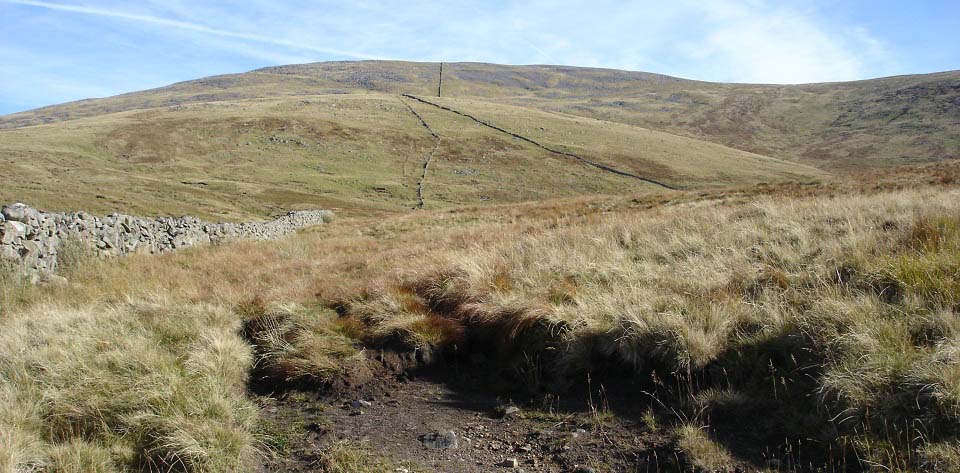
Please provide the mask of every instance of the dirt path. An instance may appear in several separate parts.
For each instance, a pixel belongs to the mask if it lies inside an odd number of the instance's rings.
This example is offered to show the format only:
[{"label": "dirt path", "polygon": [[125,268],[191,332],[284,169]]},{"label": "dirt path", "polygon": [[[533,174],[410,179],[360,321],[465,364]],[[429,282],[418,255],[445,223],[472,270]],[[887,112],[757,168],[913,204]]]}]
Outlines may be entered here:
[{"label": "dirt path", "polygon": [[390,461],[389,471],[471,473],[503,471],[588,473],[593,472],[632,472],[677,471],[678,460],[669,437],[649,431],[636,417],[617,415],[583,405],[581,409],[537,409],[522,405],[518,407],[483,390],[481,380],[468,381],[468,386],[426,374],[409,379],[404,376],[378,376],[379,380],[347,394],[326,396],[315,393],[291,392],[262,404],[262,415],[271,422],[291,428],[283,450],[264,463],[262,472],[291,472],[322,471],[324,449],[342,442]]},{"label": "dirt path", "polygon": [[551,153],[575,159],[588,165],[599,169],[619,175],[632,178],[672,190],[679,190],[682,188],[659,181],[620,170],[607,165],[602,164],[572,153],[551,148],[528,137],[509,131],[491,123],[478,118],[468,113],[464,112],[408,94],[402,94],[402,96],[412,99],[467,118],[481,125],[492,129],[529,143]]},{"label": "dirt path", "polygon": [[418,120],[421,125],[431,134],[435,142],[434,147],[426,157],[423,162],[421,175],[418,182],[417,191],[417,200],[418,198],[417,208],[421,210],[424,206],[423,189],[429,170],[430,163],[438,151],[440,147],[442,139],[429,125],[425,120],[414,108],[401,98],[399,99]]}]

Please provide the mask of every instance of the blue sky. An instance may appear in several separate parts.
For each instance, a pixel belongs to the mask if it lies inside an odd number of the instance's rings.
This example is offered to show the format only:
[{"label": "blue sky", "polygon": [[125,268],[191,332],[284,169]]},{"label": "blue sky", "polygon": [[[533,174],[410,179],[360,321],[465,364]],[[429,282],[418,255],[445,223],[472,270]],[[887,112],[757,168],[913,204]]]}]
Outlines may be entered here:
[{"label": "blue sky", "polygon": [[904,74],[960,69],[960,1],[824,0],[789,1],[745,0],[647,0],[405,1],[383,0],[338,1],[252,0],[244,2],[185,0],[142,0],[135,2],[107,0],[0,0],[0,115],[81,98],[108,96],[221,73],[240,72],[270,65],[321,61],[383,58],[425,61],[480,61],[513,64],[560,64],[641,70],[703,80],[733,82],[796,83],[849,80]]}]

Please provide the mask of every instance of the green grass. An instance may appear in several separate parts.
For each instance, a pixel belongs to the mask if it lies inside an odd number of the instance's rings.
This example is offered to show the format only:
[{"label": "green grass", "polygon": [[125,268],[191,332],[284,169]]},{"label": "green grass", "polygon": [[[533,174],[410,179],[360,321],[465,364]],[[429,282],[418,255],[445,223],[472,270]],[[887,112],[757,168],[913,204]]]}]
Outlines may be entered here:
[{"label": "green grass", "polygon": [[373,453],[369,447],[345,441],[341,441],[328,446],[321,454],[321,471],[328,473],[379,473],[393,471],[401,467],[411,472],[425,471],[414,465],[407,464],[401,465]]},{"label": "green grass", "polygon": [[[507,66],[471,63],[445,64],[444,96],[470,98],[637,126],[701,139],[768,156],[799,161],[830,169],[857,169],[866,166],[919,163],[959,157],[960,136],[954,127],[957,72],[895,77],[857,82],[788,86],[706,83],[641,72],[550,66]],[[0,128],[93,116],[122,111],[244,99],[318,95],[334,93],[408,93],[430,96],[435,95],[439,64],[388,61],[318,63],[267,68],[243,74],[226,75],[175,84],[167,87],[97,100],[76,102],[0,117]]]},{"label": "green grass", "polygon": [[[378,215],[408,211],[417,203],[416,192],[424,159],[435,142],[397,95],[356,94],[280,98],[196,104],[173,110],[166,108],[128,111],[51,124],[0,131],[0,162],[7,164],[7,183],[0,191],[0,201],[24,201],[38,208],[66,211],[84,210],[96,213],[119,211],[141,215],[171,215],[192,214],[211,219],[240,220],[265,217],[285,211],[308,208],[327,208],[353,215]],[[544,151],[450,113],[415,102],[414,106],[443,138],[424,185],[427,208],[499,204],[583,195],[655,192],[657,187],[610,173]],[[487,105],[483,111],[553,130],[577,130],[579,152],[641,174],[652,174],[693,188],[750,183],[816,179],[822,174],[815,170],[677,136],[621,125],[611,132],[603,122],[581,119],[579,124],[569,118],[516,107]]]},{"label": "green grass", "polygon": [[[244,220],[301,208],[330,208],[358,215],[380,215],[406,211],[414,206],[422,162],[434,142],[399,100],[399,92],[431,97],[436,65],[398,62],[362,62],[290,66],[177,84],[164,88],[0,117],[0,161],[7,171],[0,201],[19,201],[54,210],[121,211],[146,215],[194,214],[211,219]],[[698,190],[718,186],[819,179],[824,174],[800,163],[834,171],[943,160],[960,156],[960,138],[950,118],[956,73],[892,78],[853,83],[800,86],[727,85],[688,81],[641,73],[591,69],[450,64],[444,97],[439,101],[554,147],[633,173]],[[425,183],[427,208],[499,204],[596,194],[656,192],[655,187],[586,166],[423,104],[412,104],[444,139]]]}]

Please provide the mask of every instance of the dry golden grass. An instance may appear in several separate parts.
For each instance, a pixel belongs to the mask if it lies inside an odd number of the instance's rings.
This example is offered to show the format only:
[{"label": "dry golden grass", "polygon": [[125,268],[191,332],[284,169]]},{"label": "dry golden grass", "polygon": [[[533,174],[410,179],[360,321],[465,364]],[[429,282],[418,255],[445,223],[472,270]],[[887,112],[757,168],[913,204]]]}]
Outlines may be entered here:
[{"label": "dry golden grass", "polygon": [[[254,410],[242,393],[250,368],[257,379],[280,384],[330,385],[348,369],[362,370],[362,346],[443,349],[453,343],[500,348],[506,365],[528,353],[550,353],[550,376],[559,384],[601,360],[621,360],[645,380],[652,371],[668,386],[657,394],[694,426],[709,425],[702,433],[732,456],[750,455],[717,431],[719,415],[746,403],[782,421],[778,436],[836,437],[860,459],[915,470],[930,465],[954,465],[960,400],[958,362],[958,191],[941,177],[956,171],[942,166],[917,172],[917,179],[903,181],[909,173],[833,187],[792,185],[651,196],[577,198],[525,204],[422,212],[388,218],[350,218],[276,242],[238,243],[159,256],[97,261],[78,254],[67,267],[68,287],[29,286],[0,271],[0,472],[44,465],[68,471],[110,471],[137,464],[200,471],[244,470],[257,446]],[[319,305],[340,309],[344,318]]]},{"label": "dry golden grass", "polygon": [[[640,380],[655,372],[661,379],[677,378],[685,388],[672,394],[679,401],[715,386],[732,385],[746,398],[781,402],[784,410],[799,409],[796,421],[783,420],[787,435],[833,442],[830,431],[789,430],[789,424],[810,424],[811,399],[819,399],[821,424],[830,426],[855,445],[861,460],[910,468],[918,466],[925,442],[957,438],[960,415],[957,314],[960,303],[960,193],[954,190],[928,190],[779,202],[764,198],[746,205],[724,205],[707,201],[636,215],[614,215],[595,222],[452,253],[438,263],[407,272],[400,282],[353,302],[348,312],[371,326],[373,334],[403,329],[432,333],[442,322],[460,338],[439,339],[434,343],[457,343],[462,336],[502,353],[523,349],[527,354],[560,348],[549,367],[557,379],[575,379],[575,374],[599,368],[594,363],[624,362],[634,367]],[[797,370],[799,363],[815,363],[814,371]],[[920,430],[922,442],[908,434]]]},{"label": "dry golden grass", "polygon": [[178,470],[199,472],[244,471],[255,453],[254,429],[257,411],[244,395],[248,370],[252,360],[249,346],[238,337],[239,321],[228,310],[205,304],[185,305],[162,299],[72,308],[53,304],[39,304],[4,322],[0,345],[0,471],[128,471],[135,468],[156,471]]}]

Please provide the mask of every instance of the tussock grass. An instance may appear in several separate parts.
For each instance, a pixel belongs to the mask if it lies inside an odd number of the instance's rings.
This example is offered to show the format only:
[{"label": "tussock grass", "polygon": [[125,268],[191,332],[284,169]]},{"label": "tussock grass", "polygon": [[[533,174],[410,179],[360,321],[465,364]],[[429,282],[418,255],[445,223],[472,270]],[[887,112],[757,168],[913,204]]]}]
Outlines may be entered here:
[{"label": "tussock grass", "polygon": [[349,376],[355,382],[362,382],[371,376],[364,354],[358,347],[360,341],[350,337],[355,333],[347,319],[339,319],[333,311],[323,310],[317,312],[290,306],[269,307],[259,298],[240,304],[238,311],[243,317],[243,334],[253,347],[256,357],[253,367],[254,383],[281,388],[294,386],[331,388],[333,383]]},{"label": "tussock grass", "polygon": [[248,371],[271,390],[303,385],[335,387],[339,377],[363,374],[362,347],[497,353],[491,364],[530,381],[518,384],[561,388],[600,366],[627,366],[669,409],[670,415],[653,419],[662,433],[693,425],[735,459],[753,454],[721,427],[749,421],[757,434],[748,445],[775,448],[787,439],[808,438],[817,446],[840,445],[852,458],[916,469],[953,462],[960,388],[957,360],[956,191],[946,188],[861,193],[868,185],[831,194],[824,187],[761,188],[712,194],[582,198],[452,211],[429,211],[389,218],[352,218],[278,242],[245,242],[157,256],[104,260],[75,258],[65,286],[24,284],[12,271],[0,274],[0,472],[45,468],[52,471],[145,469],[242,472],[257,444],[256,412],[242,394]]},{"label": "tussock grass", "polygon": [[126,471],[132,469],[203,472],[245,471],[256,450],[252,430],[256,420],[256,410],[244,397],[247,369],[253,359],[249,348],[238,335],[239,322],[230,312],[210,305],[184,305],[161,299],[92,306],[80,309],[44,304],[4,323],[0,344],[0,471]]},{"label": "tussock grass", "polygon": [[683,451],[687,458],[687,462],[702,471],[722,471],[733,466],[736,462],[731,455],[723,446],[718,444],[708,436],[703,428],[693,425],[683,425],[677,429],[678,447]]},{"label": "tussock grass", "polygon": [[[960,264],[960,207],[955,190],[780,202],[762,199],[746,206],[700,205],[675,208],[639,219],[631,215],[615,215],[597,222],[519,238],[496,245],[452,253],[436,266],[410,270],[404,278],[351,305],[349,313],[364,320],[376,335],[402,327],[415,332],[413,321],[430,320],[430,327],[453,325],[443,331],[458,337],[434,337],[434,345],[476,343],[501,353],[538,354],[555,347],[548,369],[554,379],[574,379],[611,361],[628,364],[642,380],[652,374],[669,381],[664,395],[690,412],[691,420],[712,410],[697,400],[700,391],[728,386],[742,397],[756,400],[783,417],[770,433],[831,443],[838,434],[854,447],[853,455],[865,463],[898,461],[904,468],[919,467],[923,445],[960,435],[960,372],[957,368]],[[690,427],[683,438],[702,446]]]},{"label": "tussock grass", "polygon": [[[396,471],[400,466],[371,452],[367,446],[344,441],[340,441],[331,445],[322,452],[320,461],[321,471],[328,473],[379,473],[389,471]],[[421,470],[411,465],[406,465],[403,469],[409,471],[416,472]]]}]

